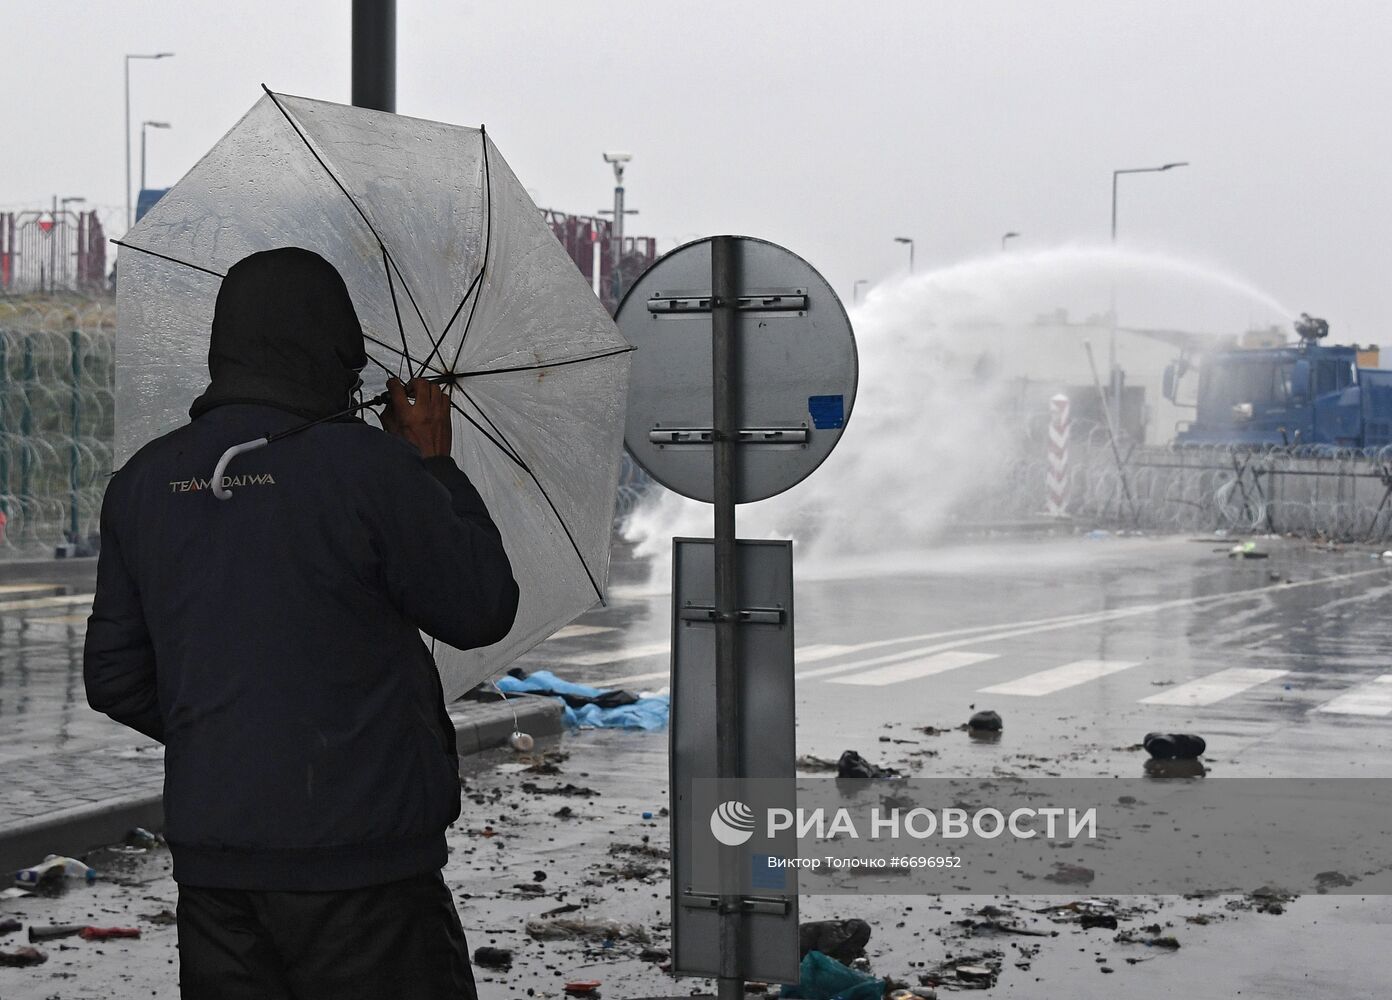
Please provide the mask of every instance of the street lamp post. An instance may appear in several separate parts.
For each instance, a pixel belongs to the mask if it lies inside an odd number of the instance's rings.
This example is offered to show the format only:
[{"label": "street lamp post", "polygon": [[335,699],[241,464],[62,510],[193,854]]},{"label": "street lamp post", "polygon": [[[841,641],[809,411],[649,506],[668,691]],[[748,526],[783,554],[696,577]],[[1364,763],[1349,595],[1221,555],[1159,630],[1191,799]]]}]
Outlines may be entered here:
[{"label": "street lamp post", "polygon": [[856,279],[853,285],[853,305],[859,302],[861,286],[869,283],[867,279]]},{"label": "street lamp post", "polygon": [[909,257],[909,268],[910,274],[914,273],[914,239],[912,238],[899,236],[894,238],[895,242],[908,245]]},{"label": "street lamp post", "polygon": [[151,54],[126,54],[124,58],[125,130],[125,179],[127,228],[133,225],[133,215],[131,191],[131,127],[130,104],[130,63],[132,59],[160,59],[172,57],[175,53],[162,52]]},{"label": "street lamp post", "polygon": [[140,184],[140,191],[146,190],[146,145],[148,128],[168,129],[172,127],[169,122],[150,121],[142,121],[141,128]]},{"label": "street lamp post", "polygon": [[[1117,360],[1117,311],[1115,282],[1111,290],[1109,346],[1109,380],[1111,396],[1110,404],[1113,416],[1113,427],[1121,427],[1121,373]],[[1162,172],[1189,165],[1187,160],[1167,163],[1157,167],[1117,169],[1112,172],[1111,210],[1111,244],[1115,246],[1117,239],[1117,196],[1119,176],[1123,174]]]},{"label": "street lamp post", "polygon": [[1003,252],[1006,250],[1007,241],[1013,238],[1018,238],[1021,234],[1018,232],[1010,231],[1003,234],[1001,238],[1001,248]]},{"label": "street lamp post", "polygon": [[623,290],[622,286],[621,265],[624,216],[628,214],[638,214],[638,210],[625,208],[624,174],[626,165],[632,158],[632,154],[627,152],[605,152],[603,156],[604,161],[612,165],[615,177],[614,202],[612,210],[600,210],[600,214],[613,215],[611,231],[611,292],[616,309]]}]

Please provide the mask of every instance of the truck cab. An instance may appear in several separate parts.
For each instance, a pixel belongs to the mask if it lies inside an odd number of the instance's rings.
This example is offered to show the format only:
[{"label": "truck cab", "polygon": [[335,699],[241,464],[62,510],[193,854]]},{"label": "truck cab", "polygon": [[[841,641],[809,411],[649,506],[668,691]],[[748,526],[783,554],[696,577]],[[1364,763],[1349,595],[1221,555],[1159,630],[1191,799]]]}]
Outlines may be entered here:
[{"label": "truck cab", "polygon": [[[1360,350],[1351,346],[1320,346],[1308,324],[1296,324],[1302,338],[1299,346],[1228,350],[1205,356],[1199,368],[1195,418],[1179,430],[1175,442],[1245,445],[1254,447],[1312,445],[1361,448],[1382,446],[1392,440],[1392,372],[1359,367]],[[1166,368],[1164,395],[1174,403],[1185,365],[1177,363]]]}]

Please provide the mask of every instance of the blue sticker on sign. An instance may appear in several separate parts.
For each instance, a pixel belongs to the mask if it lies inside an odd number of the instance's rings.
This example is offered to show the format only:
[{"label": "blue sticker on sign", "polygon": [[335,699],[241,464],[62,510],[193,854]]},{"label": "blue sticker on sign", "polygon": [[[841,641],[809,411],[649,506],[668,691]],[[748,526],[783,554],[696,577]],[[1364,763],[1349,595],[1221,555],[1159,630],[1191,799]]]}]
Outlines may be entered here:
[{"label": "blue sticker on sign", "polygon": [[844,397],[840,395],[822,395],[808,397],[808,409],[815,429],[838,429],[843,427],[845,418],[844,407]]},{"label": "blue sticker on sign", "polygon": [[751,858],[751,885],[752,889],[784,890],[786,882],[784,869],[774,862],[780,860],[771,855],[755,854]]}]

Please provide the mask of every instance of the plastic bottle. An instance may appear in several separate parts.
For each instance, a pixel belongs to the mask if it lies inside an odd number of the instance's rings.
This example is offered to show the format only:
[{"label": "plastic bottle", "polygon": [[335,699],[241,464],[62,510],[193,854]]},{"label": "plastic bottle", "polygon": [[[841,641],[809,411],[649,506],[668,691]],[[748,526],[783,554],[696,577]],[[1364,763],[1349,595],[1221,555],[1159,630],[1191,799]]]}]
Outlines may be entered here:
[{"label": "plastic bottle", "polygon": [[15,884],[24,888],[35,886],[46,879],[61,877],[80,878],[89,883],[95,882],[97,875],[96,871],[80,861],[72,858],[55,855],[48,855],[41,864],[20,870],[15,873]]}]

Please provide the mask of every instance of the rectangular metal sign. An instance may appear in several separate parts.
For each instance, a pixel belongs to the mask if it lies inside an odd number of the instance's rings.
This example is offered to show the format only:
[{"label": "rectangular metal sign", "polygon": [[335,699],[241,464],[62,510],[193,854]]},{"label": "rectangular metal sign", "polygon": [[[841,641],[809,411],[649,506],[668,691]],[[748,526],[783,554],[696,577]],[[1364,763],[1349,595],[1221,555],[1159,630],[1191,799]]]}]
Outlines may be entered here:
[{"label": "rectangular metal sign", "polygon": [[[673,936],[672,973],[707,977],[721,974],[718,896],[692,891],[692,836],[710,834],[710,817],[693,814],[693,780],[717,778],[714,594],[714,540],[676,537],[673,541],[673,616],[670,751]],[[795,808],[795,705],[792,543],[785,540],[737,541],[737,657],[740,673],[739,700],[740,777],[787,781],[787,808]],[[740,971],[744,978],[769,982],[798,982],[799,957],[797,895],[764,896],[745,895],[741,904]]]}]

